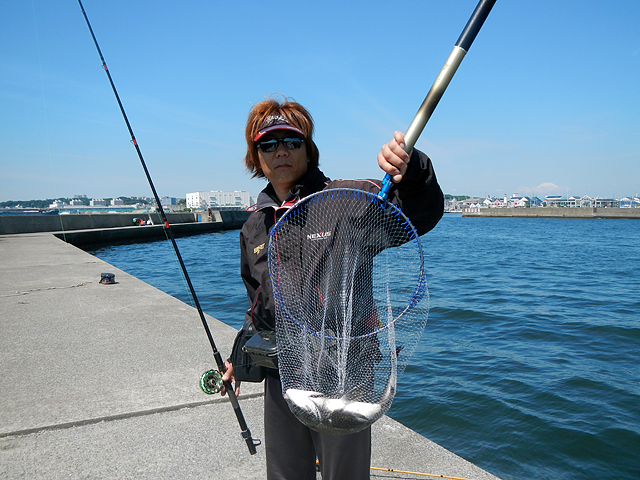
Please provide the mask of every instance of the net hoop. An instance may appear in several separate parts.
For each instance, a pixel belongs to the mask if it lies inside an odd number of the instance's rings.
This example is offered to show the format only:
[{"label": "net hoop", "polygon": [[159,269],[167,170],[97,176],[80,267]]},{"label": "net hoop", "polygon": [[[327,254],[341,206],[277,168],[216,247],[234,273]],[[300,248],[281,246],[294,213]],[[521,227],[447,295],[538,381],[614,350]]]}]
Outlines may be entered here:
[{"label": "net hoop", "polygon": [[[424,256],[419,236],[414,226],[399,208],[390,202],[381,200],[377,194],[353,188],[333,188],[320,191],[298,200],[277,222],[272,228],[270,232],[269,248],[271,252],[273,242],[277,242],[277,236],[281,229],[295,216],[301,214],[307,206],[316,204],[336,198],[350,198],[363,201],[367,201],[377,206],[396,217],[407,233],[411,241],[415,243],[416,249],[419,253],[420,263],[420,273],[418,283],[405,308],[392,321],[373,331],[353,338],[363,338],[377,334],[387,329],[400,319],[424,298],[427,288],[424,272]],[[273,268],[275,255],[268,255],[268,268],[271,279],[273,293],[276,300],[277,307],[287,311],[279,286],[279,277],[273,274],[278,268]],[[312,329],[305,325],[298,322],[301,327],[307,329],[313,334],[321,333]],[[338,338],[322,334],[325,338],[334,340]]]}]

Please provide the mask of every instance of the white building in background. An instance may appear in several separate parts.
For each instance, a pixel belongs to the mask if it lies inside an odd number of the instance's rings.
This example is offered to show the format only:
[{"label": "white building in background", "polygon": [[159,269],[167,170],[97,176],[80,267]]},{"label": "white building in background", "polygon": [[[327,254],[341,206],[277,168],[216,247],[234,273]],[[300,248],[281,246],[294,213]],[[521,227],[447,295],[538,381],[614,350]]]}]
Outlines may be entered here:
[{"label": "white building in background", "polygon": [[122,199],[118,198],[112,198],[110,202],[110,205],[113,206],[120,206],[124,205],[124,203]]},{"label": "white building in background", "polygon": [[201,210],[210,208],[215,209],[242,208],[247,209],[251,204],[251,200],[249,192],[243,191],[223,192],[225,191],[211,191],[207,192],[186,193],[186,207],[194,209]]},{"label": "white building in background", "polygon": [[94,199],[90,200],[90,206],[106,206],[106,201],[103,199]]}]

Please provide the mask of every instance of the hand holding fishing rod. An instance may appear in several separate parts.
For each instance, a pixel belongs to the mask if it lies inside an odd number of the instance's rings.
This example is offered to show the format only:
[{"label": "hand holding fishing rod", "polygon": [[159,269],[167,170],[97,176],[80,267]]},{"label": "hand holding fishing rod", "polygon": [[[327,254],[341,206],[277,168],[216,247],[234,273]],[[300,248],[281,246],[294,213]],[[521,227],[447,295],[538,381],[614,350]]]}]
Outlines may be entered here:
[{"label": "hand holding fishing rod", "polygon": [[[497,0],[480,0],[473,13],[441,70],[434,82],[426,97],[406,132],[404,138],[404,152],[410,153],[454,75],[495,3]],[[383,179],[382,188],[378,196],[382,201],[386,201],[390,190],[393,184],[391,175],[387,174]]]},{"label": "hand holding fishing rod", "polygon": [[[103,56],[82,3],[78,0],[82,12],[96,47],[127,127],[151,189],[166,232],[171,242],[189,290],[212,348],[215,361],[220,373],[225,371],[225,366],[220,353],[217,349],[208,325],[182,258],[159,198],[132,129]],[[223,382],[241,429],[241,434],[248,447],[250,454],[256,454],[256,447],[262,442],[253,439],[247,425],[239,405],[237,398],[230,382]],[[217,372],[210,371],[205,373],[201,379],[201,387],[206,391],[205,386],[213,392],[218,390],[222,375]]]}]

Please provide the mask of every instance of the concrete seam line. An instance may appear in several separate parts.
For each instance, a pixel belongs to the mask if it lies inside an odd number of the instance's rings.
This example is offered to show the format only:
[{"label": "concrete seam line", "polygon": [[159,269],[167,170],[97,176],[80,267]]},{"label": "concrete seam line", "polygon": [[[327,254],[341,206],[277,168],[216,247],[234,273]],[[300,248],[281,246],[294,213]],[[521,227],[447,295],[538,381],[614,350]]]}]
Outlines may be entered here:
[{"label": "concrete seam line", "polygon": [[61,286],[47,287],[30,289],[25,291],[16,291],[15,293],[11,294],[4,295],[0,295],[0,298],[12,297],[17,296],[22,296],[27,295],[31,293],[45,291],[60,289],[65,289],[74,288],[78,287],[85,286],[90,283],[93,283],[90,281],[79,283],[75,285]]},{"label": "concrete seam line", "polygon": [[[147,410],[100,417],[59,424],[37,427],[10,432],[0,433],[0,438],[24,436],[47,431],[54,431],[96,424],[103,422],[115,421],[174,411],[189,408],[194,408],[202,406],[226,402],[228,397],[211,400],[163,407]],[[243,396],[241,400],[263,397],[264,393],[256,393]]]}]

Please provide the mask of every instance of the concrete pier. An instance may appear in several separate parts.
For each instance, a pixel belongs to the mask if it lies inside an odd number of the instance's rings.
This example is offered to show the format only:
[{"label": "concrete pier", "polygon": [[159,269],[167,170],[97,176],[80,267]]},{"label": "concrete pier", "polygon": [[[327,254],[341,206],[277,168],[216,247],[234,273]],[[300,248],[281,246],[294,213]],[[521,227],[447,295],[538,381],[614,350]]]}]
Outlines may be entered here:
[{"label": "concrete pier", "polygon": [[[259,446],[256,456],[249,455],[227,397],[204,395],[197,384],[201,373],[215,366],[211,351],[195,309],[50,234],[0,235],[0,455],[0,479],[73,479],[265,479],[265,446]],[[385,416],[374,425],[372,466],[478,480],[497,478]],[[243,383],[239,401],[254,438],[263,438],[262,385]],[[209,327],[224,358],[228,355],[236,330],[208,316]],[[98,283],[103,272],[115,273],[116,285],[103,285]],[[413,476],[373,471],[372,478],[417,478]]]}]

